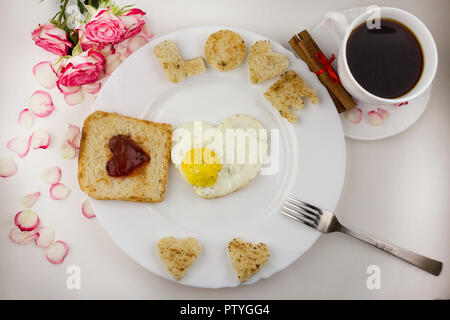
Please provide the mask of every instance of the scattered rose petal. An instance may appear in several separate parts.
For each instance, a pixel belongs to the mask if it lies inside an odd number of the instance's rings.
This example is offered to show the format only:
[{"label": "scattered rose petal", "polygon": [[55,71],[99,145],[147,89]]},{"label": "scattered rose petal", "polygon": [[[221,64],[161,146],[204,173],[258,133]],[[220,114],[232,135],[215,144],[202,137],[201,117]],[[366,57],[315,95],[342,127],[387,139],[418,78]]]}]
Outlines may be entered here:
[{"label": "scattered rose petal", "polygon": [[81,90],[78,91],[73,93],[67,94],[64,95],[64,99],[67,104],[70,105],[77,105],[83,102],[84,96],[83,91]]},{"label": "scattered rose petal", "polygon": [[15,217],[14,220],[15,225],[22,231],[31,231],[35,229],[36,229],[39,224],[39,218],[35,212],[31,210],[30,211],[29,209],[18,212]]},{"label": "scattered rose petal", "polygon": [[64,159],[72,159],[76,157],[77,151],[74,147],[67,142],[64,142],[64,143],[61,150],[61,154]]},{"label": "scattered rose petal", "polygon": [[90,219],[95,217],[96,216],[95,213],[92,208],[88,199],[85,199],[82,205],[82,213],[86,218]]},{"label": "scattered rose petal", "polygon": [[82,86],[84,92],[88,93],[89,94],[95,94],[99,92],[101,88],[101,82],[94,82],[96,83],[86,84]]},{"label": "scattered rose petal", "polygon": [[350,110],[345,112],[345,118],[349,121],[356,124],[357,123],[361,122],[362,118],[362,112],[360,108],[355,107]]},{"label": "scattered rose petal", "polygon": [[79,149],[79,146],[81,138],[81,131],[79,127],[71,124],[69,124],[69,126],[67,136],[67,143],[68,143],[74,148]]},{"label": "scattered rose petal", "polygon": [[55,231],[49,227],[41,226],[35,230],[35,235],[34,240],[36,245],[41,248],[48,248],[54,241],[55,235]]},{"label": "scattered rose petal", "polygon": [[39,90],[34,93],[33,94],[30,98],[29,102],[29,106],[32,111],[37,117],[41,117],[41,118],[49,116],[53,111],[54,110],[54,106],[51,97],[47,92]]},{"label": "scattered rose petal", "polygon": [[17,227],[13,227],[10,231],[9,236],[10,240],[18,244],[24,244],[31,243],[34,239],[36,234],[32,231],[22,231]]},{"label": "scattered rose petal", "polygon": [[42,130],[38,129],[40,130],[35,130],[29,139],[29,144],[31,148],[35,149],[39,149],[39,148],[43,149],[47,149],[49,145],[50,141],[50,136],[46,131]]},{"label": "scattered rose petal", "polygon": [[72,141],[71,146],[75,148],[76,149],[80,149],[81,137],[81,133],[77,134],[79,135],[76,135]]},{"label": "scattered rose petal", "polygon": [[40,197],[41,193],[39,191],[31,194],[25,195],[22,199],[22,203],[24,206],[24,207],[28,208],[32,207],[39,197]]},{"label": "scattered rose petal", "polygon": [[41,179],[48,184],[53,185],[59,182],[61,178],[61,170],[59,167],[55,166],[51,167],[49,167],[45,169],[41,172]]},{"label": "scattered rose petal", "polygon": [[20,125],[26,129],[30,129],[33,125],[34,120],[33,113],[30,109],[26,108],[20,112],[18,120]]},{"label": "scattered rose petal", "polygon": [[15,137],[7,142],[7,148],[16,153],[19,157],[23,158],[24,157],[28,154],[29,150],[29,146],[28,139],[24,137]]},{"label": "scattered rose petal", "polygon": [[47,61],[46,61],[36,64],[33,68],[33,74],[38,82],[45,88],[48,89],[52,89],[56,87],[56,82],[58,79],[51,63]]},{"label": "scattered rose petal", "polygon": [[389,118],[389,114],[388,114],[387,110],[386,110],[382,108],[378,108],[377,110],[380,115],[382,116],[383,120],[387,120]]},{"label": "scattered rose petal", "polygon": [[17,172],[17,165],[13,158],[11,157],[7,157],[9,158],[4,158],[0,159],[0,177],[5,178],[10,177],[16,174]]},{"label": "scattered rose petal", "polygon": [[374,111],[369,111],[368,114],[368,120],[370,125],[375,126],[380,125],[382,122],[382,117],[378,112]]},{"label": "scattered rose petal", "polygon": [[70,193],[70,189],[68,187],[61,183],[54,183],[50,188],[50,195],[51,199],[56,200],[60,200],[64,199],[68,197]]},{"label": "scattered rose petal", "polygon": [[64,242],[60,241],[55,241],[47,248],[46,252],[46,256],[49,262],[53,264],[60,264],[65,260],[63,259],[67,256],[69,249],[68,247]]}]

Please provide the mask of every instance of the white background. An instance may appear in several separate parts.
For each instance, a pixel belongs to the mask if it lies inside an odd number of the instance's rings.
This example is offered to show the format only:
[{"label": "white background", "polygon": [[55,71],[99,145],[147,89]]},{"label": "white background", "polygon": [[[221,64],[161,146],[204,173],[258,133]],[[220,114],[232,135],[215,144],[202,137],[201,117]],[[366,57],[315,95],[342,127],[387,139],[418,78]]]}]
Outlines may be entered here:
[{"label": "white background", "polygon": [[[231,289],[210,290],[185,287],[162,279],[148,272],[129,259],[112,241],[95,219],[89,220],[81,216],[81,203],[85,197],[79,189],[76,180],[76,160],[65,160],[58,154],[68,122],[80,125],[89,111],[89,103],[76,107],[67,106],[55,90],[51,91],[57,109],[50,117],[36,121],[33,129],[41,128],[49,131],[53,139],[49,150],[34,150],[24,159],[15,158],[20,168],[17,176],[0,180],[0,299],[38,299],[118,298],[133,299],[275,299],[330,298],[397,299],[401,298],[432,299],[450,298],[450,217],[449,195],[450,171],[449,143],[450,103],[448,90],[450,78],[448,28],[449,0],[433,1],[377,1],[377,5],[404,8],[420,18],[433,33],[439,52],[439,64],[431,99],[426,111],[413,127],[395,137],[373,142],[364,142],[347,139],[347,167],[344,188],[336,213],[343,224],[356,230],[442,261],[445,267],[437,278],[342,234],[323,235],[305,255],[285,270],[255,284]],[[217,1],[216,0],[137,1],[137,6],[147,12],[153,33],[158,36],[186,27],[206,25],[221,25],[247,29],[274,39],[289,48],[287,41],[295,33],[315,26],[327,11],[375,4],[371,1],[284,1],[239,0]],[[32,66],[38,62],[53,57],[32,44],[30,33],[37,24],[45,21],[56,13],[58,0],[22,0],[0,2],[0,137],[0,158],[13,154],[4,145],[13,136],[28,136],[33,130],[26,131],[17,124],[18,113],[24,108],[30,95],[39,88],[31,73]],[[67,241],[71,250],[64,263],[58,266],[51,265],[45,258],[44,251],[32,245],[18,246],[9,241],[8,236],[15,213],[21,210],[21,196],[38,190],[44,194],[33,208],[45,224],[56,229],[58,239]],[[49,165],[59,165],[63,171],[62,182],[71,187],[72,193],[68,199],[58,202],[49,199],[47,186],[39,179],[40,171]],[[66,267],[72,264],[80,265],[82,274],[82,290],[67,290],[66,285]],[[381,290],[368,290],[366,286],[366,268],[373,264],[381,267]]]}]

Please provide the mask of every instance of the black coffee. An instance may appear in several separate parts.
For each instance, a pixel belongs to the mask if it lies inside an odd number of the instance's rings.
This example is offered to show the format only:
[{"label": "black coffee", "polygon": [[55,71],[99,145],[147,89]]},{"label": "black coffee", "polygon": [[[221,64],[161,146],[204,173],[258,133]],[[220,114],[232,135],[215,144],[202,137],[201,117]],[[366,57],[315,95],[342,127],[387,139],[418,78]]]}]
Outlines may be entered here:
[{"label": "black coffee", "polygon": [[405,26],[399,22],[389,19],[381,19],[381,28],[377,29],[368,29],[365,22],[353,30],[348,40],[346,50],[347,61],[352,74],[358,83],[369,92],[379,97],[386,98],[397,98],[409,92],[417,83],[422,73],[423,67],[423,54],[420,44],[414,34]]}]

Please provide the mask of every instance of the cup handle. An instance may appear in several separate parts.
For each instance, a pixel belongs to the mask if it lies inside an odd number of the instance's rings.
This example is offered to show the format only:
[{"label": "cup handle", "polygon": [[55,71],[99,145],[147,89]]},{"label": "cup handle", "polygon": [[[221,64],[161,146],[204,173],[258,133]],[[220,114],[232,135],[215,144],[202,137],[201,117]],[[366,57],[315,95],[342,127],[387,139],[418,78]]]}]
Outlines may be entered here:
[{"label": "cup handle", "polygon": [[327,12],[325,16],[325,20],[329,23],[331,24],[328,25],[333,27],[333,29],[330,33],[333,39],[336,43],[336,44],[340,46],[342,41],[344,38],[346,33],[350,26],[349,22],[344,14],[340,12],[332,11],[331,12]]}]

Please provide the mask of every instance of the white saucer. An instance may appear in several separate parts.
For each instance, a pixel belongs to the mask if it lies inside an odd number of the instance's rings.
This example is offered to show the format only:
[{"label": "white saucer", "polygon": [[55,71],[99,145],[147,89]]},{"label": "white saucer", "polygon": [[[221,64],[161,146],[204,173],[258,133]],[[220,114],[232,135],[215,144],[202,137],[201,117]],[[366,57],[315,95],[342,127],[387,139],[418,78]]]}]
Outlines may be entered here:
[{"label": "white saucer", "polygon": [[[345,113],[340,114],[345,137],[361,140],[377,140],[392,136],[402,132],[414,124],[422,114],[426,108],[431,94],[431,88],[420,96],[413,100],[409,101],[407,105],[399,106],[389,106],[373,105],[361,102],[357,106],[363,111],[363,120],[359,123],[355,124],[345,119]],[[328,59],[333,54],[338,55],[339,49],[330,33],[336,32],[329,21],[324,20],[312,30],[311,35]],[[381,125],[377,126],[373,126],[369,124],[367,117],[368,112],[372,110],[377,110],[377,108],[382,108],[389,112],[389,118],[382,121]],[[341,11],[348,19],[350,23],[357,17],[365,11],[367,7],[360,7]],[[334,60],[333,66],[337,71],[337,66]]]}]

